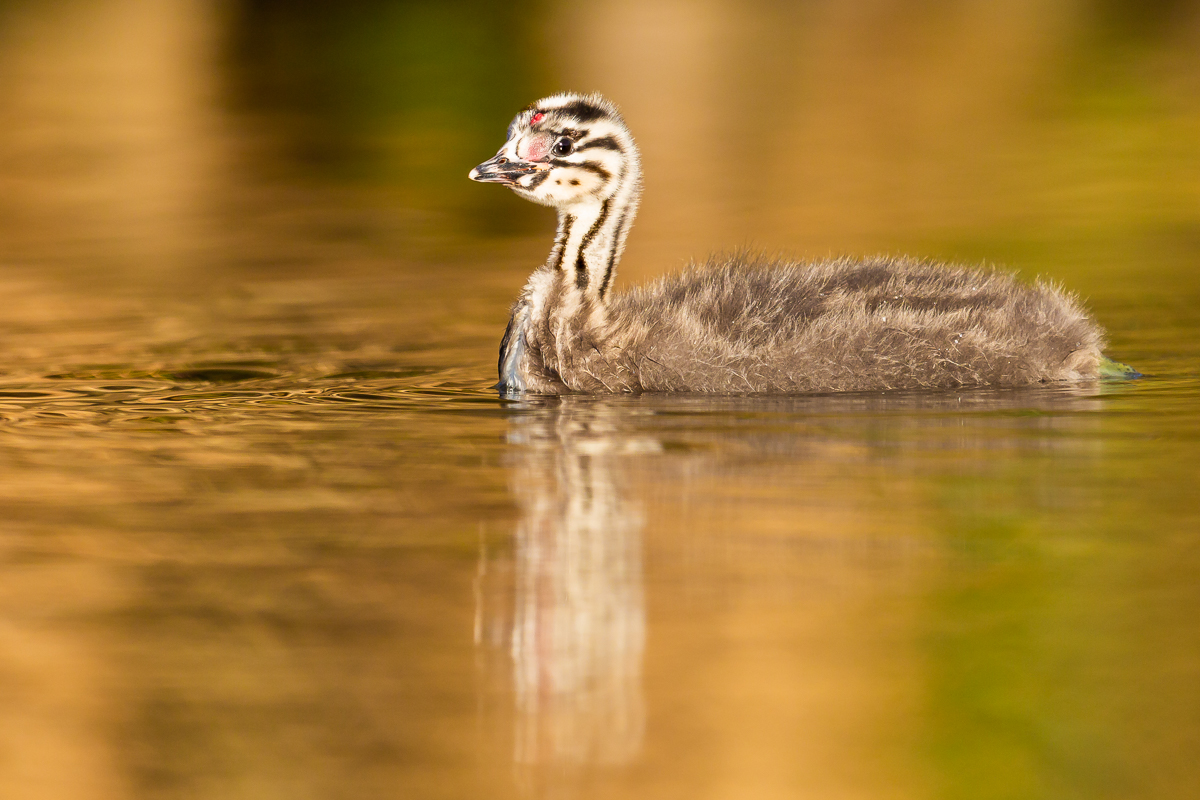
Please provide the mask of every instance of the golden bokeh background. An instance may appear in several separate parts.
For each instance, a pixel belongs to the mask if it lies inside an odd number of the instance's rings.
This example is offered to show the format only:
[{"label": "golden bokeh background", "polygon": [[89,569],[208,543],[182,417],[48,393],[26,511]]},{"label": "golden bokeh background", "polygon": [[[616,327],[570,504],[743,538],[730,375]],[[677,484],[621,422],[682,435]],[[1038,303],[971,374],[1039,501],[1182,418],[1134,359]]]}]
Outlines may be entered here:
[{"label": "golden bokeh background", "polygon": [[[1200,4],[1178,0],[535,1],[7,0],[0,2],[0,684],[0,797],[37,800],[153,798],[527,797],[788,798],[1188,798],[1200,780],[1200,555],[1200,456]],[[1110,333],[1112,354],[1151,376],[1137,383],[1034,391],[827,398],[640,398],[504,403],[488,390],[509,303],[550,246],[553,214],[465,175],[500,146],[510,116],[536,98],[566,89],[602,92],[619,104],[643,151],[647,190],[617,285],[639,283],[715,251],[748,247],[806,257],[889,252],[998,264],[1054,279],[1082,295]]]}]

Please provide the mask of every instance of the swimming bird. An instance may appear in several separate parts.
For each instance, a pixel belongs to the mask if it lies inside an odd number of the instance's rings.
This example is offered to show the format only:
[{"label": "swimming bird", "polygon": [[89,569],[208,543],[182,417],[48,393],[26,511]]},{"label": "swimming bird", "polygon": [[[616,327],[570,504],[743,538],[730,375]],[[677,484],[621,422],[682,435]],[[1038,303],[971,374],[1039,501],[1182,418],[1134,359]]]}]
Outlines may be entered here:
[{"label": "swimming bird", "polygon": [[557,233],[547,261],[534,271],[513,307],[500,349],[497,387],[504,395],[585,393],[706,392],[746,394],[1024,386],[1055,381],[1080,381],[1129,370],[1103,357],[1104,333],[1073,296],[1045,281],[1025,285],[1008,273],[902,257],[841,258],[804,262],[737,254],[711,258],[708,263],[626,292],[613,292],[614,276],[638,207],[643,182],[638,149],[616,106],[597,94],[560,93],[540,100],[515,115],[498,155],[470,170],[470,179],[506,185],[522,198],[558,209]]}]

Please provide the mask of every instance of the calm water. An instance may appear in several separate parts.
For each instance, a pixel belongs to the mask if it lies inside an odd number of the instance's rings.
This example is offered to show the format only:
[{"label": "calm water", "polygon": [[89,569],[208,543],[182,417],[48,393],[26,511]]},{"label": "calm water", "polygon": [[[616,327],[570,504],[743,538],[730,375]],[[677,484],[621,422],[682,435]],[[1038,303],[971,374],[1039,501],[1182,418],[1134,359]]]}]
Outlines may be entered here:
[{"label": "calm water", "polygon": [[[1172,2],[1131,17],[1112,4],[908,5],[595,3],[562,11],[520,2],[504,13],[480,2],[437,12],[424,4],[160,3],[110,1],[0,5],[0,611],[0,796],[16,798],[1039,798],[1188,798],[1200,782],[1200,9]],[[1030,390],[764,398],[658,397],[501,400],[488,388],[509,301],[549,246],[553,219],[501,191],[466,183],[466,169],[495,150],[514,109],[564,86],[602,89],[622,103],[644,149],[649,190],[623,273],[625,285],[679,266],[690,255],[751,242],[796,253],[904,251],[1011,264],[1078,290],[1110,332],[1112,354],[1148,373],[1143,380]],[[504,47],[490,34],[512,12],[537,20]],[[714,157],[741,169],[701,176],[691,165]],[[591,48],[564,43],[584,30]]]}]

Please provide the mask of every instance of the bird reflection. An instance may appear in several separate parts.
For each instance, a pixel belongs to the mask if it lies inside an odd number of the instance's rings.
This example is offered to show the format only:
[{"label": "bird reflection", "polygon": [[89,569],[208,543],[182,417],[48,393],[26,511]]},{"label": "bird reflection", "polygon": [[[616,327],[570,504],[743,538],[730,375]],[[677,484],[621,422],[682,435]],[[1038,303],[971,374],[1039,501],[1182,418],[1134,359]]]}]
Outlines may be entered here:
[{"label": "bird reflection", "polygon": [[[658,449],[657,441],[618,431],[621,410],[594,400],[573,397],[527,406],[512,418],[509,439],[512,445],[511,486],[520,510],[511,559],[485,557],[480,569],[484,585],[477,616],[476,639],[509,650],[515,703],[514,759],[520,764],[625,764],[641,750],[645,721],[641,674],[646,633],[642,570],[641,515],[626,496],[617,463],[624,455]],[[507,609],[502,594],[513,598]]]},{"label": "bird reflection", "polygon": [[[1104,387],[1093,385],[998,391],[779,397],[649,396],[623,399],[576,396],[530,400],[509,406],[508,481],[521,513],[514,533],[483,547],[477,593],[476,639],[491,689],[480,699],[501,698],[501,726],[511,726],[515,762],[529,766],[623,765],[632,762],[642,749],[646,715],[641,672],[646,638],[641,501],[659,518],[669,508],[706,509],[725,519],[741,517],[754,501],[739,499],[738,487],[784,494],[788,509],[806,508],[779,524],[786,534],[766,536],[761,528],[731,529],[717,525],[686,533],[686,562],[701,586],[728,587],[731,565],[754,562],[793,589],[790,576],[809,576],[812,558],[800,557],[777,567],[731,556],[731,548],[794,545],[788,552],[805,554],[804,543],[825,542],[837,553],[864,541],[892,542],[895,532],[873,539],[870,496],[875,486],[845,464],[861,465],[864,470],[909,470],[931,450],[951,450],[963,465],[990,459],[997,447],[1078,449],[1093,446],[1092,438],[1044,436],[1045,429],[1076,431],[1097,424],[1090,412],[1102,407]],[[717,485],[729,488],[720,499],[695,495]]]}]

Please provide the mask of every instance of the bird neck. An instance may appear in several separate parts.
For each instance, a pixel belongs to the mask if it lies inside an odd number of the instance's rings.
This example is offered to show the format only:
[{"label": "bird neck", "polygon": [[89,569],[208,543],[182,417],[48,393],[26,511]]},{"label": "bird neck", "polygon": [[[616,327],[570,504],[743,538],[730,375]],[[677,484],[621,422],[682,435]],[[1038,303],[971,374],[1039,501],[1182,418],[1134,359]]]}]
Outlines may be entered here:
[{"label": "bird neck", "polygon": [[618,183],[606,199],[575,203],[559,209],[556,240],[545,265],[534,271],[514,309],[500,349],[498,386],[506,391],[551,391],[566,385],[563,372],[590,333],[604,329],[608,321],[608,302],[618,264],[640,200],[641,176],[637,152],[630,142],[623,152],[618,171],[610,172],[601,164],[591,166]]},{"label": "bird neck", "polygon": [[636,183],[631,189],[619,192],[604,200],[575,204],[559,211],[556,238],[547,263],[565,294],[589,300],[596,305],[603,305],[608,298],[629,229],[636,213],[637,200]]}]

